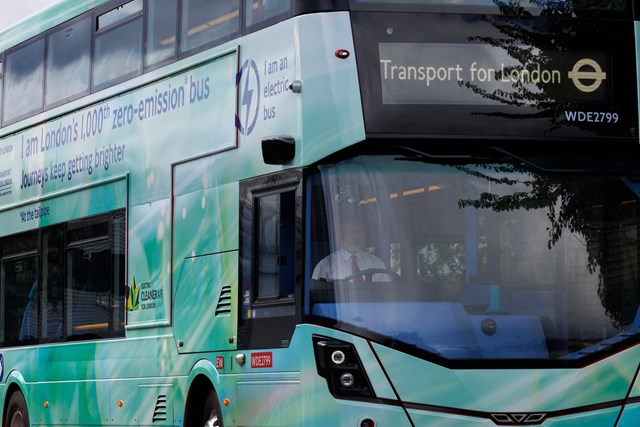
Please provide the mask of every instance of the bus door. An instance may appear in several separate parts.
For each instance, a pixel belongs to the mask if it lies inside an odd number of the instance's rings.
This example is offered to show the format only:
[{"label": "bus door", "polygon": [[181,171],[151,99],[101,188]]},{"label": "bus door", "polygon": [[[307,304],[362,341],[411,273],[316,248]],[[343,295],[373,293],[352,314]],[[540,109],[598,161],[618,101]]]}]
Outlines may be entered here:
[{"label": "bus door", "polygon": [[241,376],[238,380],[238,400],[242,406],[253,408],[240,414],[239,425],[259,425],[297,426],[302,424],[300,407],[274,413],[271,406],[274,399],[283,402],[301,402],[300,367],[300,353],[295,347],[305,344],[295,342],[294,330],[301,317],[301,285],[302,191],[300,170],[293,170],[248,180],[240,184],[241,276],[238,346],[239,354],[246,359],[233,368]]}]

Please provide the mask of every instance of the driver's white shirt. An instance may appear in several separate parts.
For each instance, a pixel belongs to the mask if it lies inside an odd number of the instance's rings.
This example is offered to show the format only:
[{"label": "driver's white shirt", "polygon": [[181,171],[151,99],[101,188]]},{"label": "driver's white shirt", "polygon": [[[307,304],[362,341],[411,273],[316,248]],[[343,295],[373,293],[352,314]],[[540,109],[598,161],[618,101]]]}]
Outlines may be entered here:
[{"label": "driver's white shirt", "polygon": [[355,255],[359,269],[362,271],[373,268],[378,269],[385,269],[386,267],[383,261],[374,255],[366,251],[361,250],[353,254],[343,249],[339,249],[323,259],[318,263],[314,269],[312,276],[314,280],[324,279],[328,281],[339,280],[343,279],[352,275],[351,256]]}]

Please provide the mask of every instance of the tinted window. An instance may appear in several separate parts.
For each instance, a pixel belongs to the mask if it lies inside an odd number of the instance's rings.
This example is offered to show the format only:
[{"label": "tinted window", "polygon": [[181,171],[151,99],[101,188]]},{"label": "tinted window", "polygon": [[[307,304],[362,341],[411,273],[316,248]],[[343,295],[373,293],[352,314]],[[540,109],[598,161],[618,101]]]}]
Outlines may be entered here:
[{"label": "tinted window", "polygon": [[96,238],[100,238],[108,235],[109,229],[109,223],[102,221],[104,222],[85,222],[77,223],[70,227],[68,233],[70,242],[72,242],[95,239]]},{"label": "tinted window", "polygon": [[147,13],[148,22],[147,27],[147,40],[145,60],[145,66],[153,65],[175,57],[176,51],[177,2],[175,0],[158,0],[149,3]]},{"label": "tinted window", "polygon": [[299,321],[299,308],[295,302],[300,300],[299,289],[295,284],[299,284],[301,264],[301,220],[302,210],[301,197],[301,170],[290,170],[276,174],[255,178],[240,183],[241,204],[240,245],[241,287],[239,292],[242,296],[241,311],[238,327],[238,348],[270,348],[274,346],[288,347],[295,326]]},{"label": "tinted window", "polygon": [[97,35],[95,43],[95,48],[93,68],[93,81],[94,89],[98,90],[122,80],[142,73],[142,19],[138,19],[124,25]]},{"label": "tinted window", "polygon": [[0,346],[5,346],[122,336],[124,332],[124,313],[125,255],[126,217],[123,210],[109,214],[46,228],[37,233],[32,232],[0,240]]},{"label": "tinted window", "polygon": [[64,298],[65,294],[64,281],[64,244],[65,240],[64,225],[50,228],[43,233],[42,244],[43,257],[42,284],[39,290],[40,296],[40,304],[35,304],[30,315],[33,318],[39,318],[40,328],[37,334],[31,332],[32,336],[44,342],[60,340],[64,338]]},{"label": "tinted window", "polygon": [[3,69],[3,63],[4,62],[0,61],[0,121],[2,117],[2,107],[3,101],[2,103],[3,95]]},{"label": "tinted window", "polygon": [[[632,179],[619,176],[627,169],[637,174],[637,166],[608,157],[604,163],[620,166],[602,174],[600,167],[578,173],[563,172],[576,169],[573,159],[553,156],[523,156],[529,164],[497,155],[494,162],[483,162],[480,151],[469,155],[469,164],[461,164],[466,150],[453,151],[436,164],[441,152],[428,152],[421,158],[414,149],[405,156],[363,156],[322,167],[312,183],[309,202],[310,222],[307,242],[310,314],[337,322],[341,329],[395,340],[396,346],[440,360],[475,361],[494,359],[528,362],[532,360],[586,363],[585,358],[600,357],[625,345],[624,340],[640,338],[639,223],[640,191]],[[356,255],[365,286],[358,284],[352,271],[352,257]],[[583,152],[581,167],[597,164]],[[357,230],[359,239],[350,235]]]},{"label": "tinted window", "polygon": [[240,26],[239,13],[239,0],[228,0],[213,2],[206,0],[184,0],[182,8],[181,37],[181,51],[187,51],[209,42],[221,39],[235,32],[239,31]]},{"label": "tinted window", "polygon": [[30,319],[28,307],[36,300],[36,292],[38,280],[37,273],[37,240],[35,234],[31,233],[22,236],[5,239],[0,248],[2,255],[0,270],[0,280],[2,284],[2,289],[0,301],[0,345],[18,345],[32,339],[28,334],[31,320],[34,327],[37,327],[37,319]]},{"label": "tinted window", "polygon": [[6,58],[5,95],[3,100],[4,122],[11,122],[21,117],[41,111],[43,106],[44,66],[44,38],[8,54]]},{"label": "tinted window", "polygon": [[37,256],[27,256],[21,258],[9,260],[2,263],[2,280],[4,287],[4,293],[2,301],[2,345],[17,345],[31,341],[35,338],[29,332],[37,332],[37,317],[32,316],[29,308],[37,304]]},{"label": "tinted window", "polygon": [[377,0],[351,0],[355,8],[362,7],[370,8],[373,4],[377,8],[390,6],[397,9],[413,8],[423,6],[435,6],[475,8],[488,8],[495,9],[503,14],[510,15],[543,15],[592,16],[618,14],[631,11],[628,0],[588,1],[564,0],[525,0],[517,2],[502,0]]},{"label": "tinted window", "polygon": [[[109,327],[111,291],[110,283],[111,271],[110,265],[111,251],[109,239],[106,235],[105,238],[86,242],[69,249],[67,253],[67,272],[66,283],[69,290],[67,294],[68,313],[67,318],[71,320],[67,323],[66,336],[97,337],[106,335]],[[93,307],[89,311],[88,307]]]},{"label": "tinted window", "polygon": [[291,8],[291,0],[247,0],[245,4],[245,18],[246,26],[249,27],[271,19],[277,16],[290,12]]},{"label": "tinted window", "polygon": [[142,11],[142,0],[134,0],[129,2],[115,8],[110,11],[103,14],[98,17],[98,29],[104,29],[104,28],[122,21]]},{"label": "tinted window", "polygon": [[258,217],[258,299],[269,299],[293,296],[293,282],[292,278],[294,274],[294,248],[293,244],[295,237],[294,231],[295,219],[295,191],[290,191],[282,193],[264,196],[257,199]]},{"label": "tinted window", "polygon": [[117,335],[123,331],[124,323],[122,312],[123,287],[125,282],[124,271],[124,243],[125,217],[118,212],[109,217],[93,218],[68,225],[68,238],[66,274],[65,284],[67,289],[65,300],[66,311],[65,336],[69,339],[84,339],[105,338]]},{"label": "tinted window", "polygon": [[52,34],[48,40],[48,47],[46,79],[46,90],[45,101],[46,105],[56,104],[64,100],[73,99],[89,91],[90,65],[90,51],[91,31],[90,20],[86,19],[62,29]]}]

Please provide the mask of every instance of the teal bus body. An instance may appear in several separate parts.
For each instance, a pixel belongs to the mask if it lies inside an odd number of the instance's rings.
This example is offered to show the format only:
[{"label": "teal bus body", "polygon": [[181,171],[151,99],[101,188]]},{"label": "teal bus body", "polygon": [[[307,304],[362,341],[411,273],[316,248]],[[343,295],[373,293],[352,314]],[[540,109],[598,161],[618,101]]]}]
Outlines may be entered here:
[{"label": "teal bus body", "polygon": [[[323,3],[283,1],[276,17],[248,23],[268,2],[241,2],[209,27],[238,18],[239,28],[213,42],[175,50],[173,59],[140,65],[140,71],[103,85],[94,74],[84,90],[30,111],[6,112],[0,128],[0,406],[4,425],[29,425],[422,426],[481,426],[512,425],[630,427],[640,423],[640,270],[637,63],[640,35],[631,2],[614,2],[590,15],[573,2],[553,2],[549,18],[540,12],[542,2],[524,2],[522,11],[495,12],[493,2],[467,2],[463,13],[447,2],[344,1]],[[9,59],[20,43],[39,42],[82,15],[97,23],[93,41],[133,22],[151,29],[150,1],[63,1],[0,34],[0,81],[10,80]],[[355,214],[368,227],[367,248],[390,268],[371,270],[363,285],[347,278],[317,277],[314,266],[344,239],[346,218]],[[563,38],[567,28],[584,37],[594,24],[596,33],[625,38],[616,49],[606,36],[594,46]],[[197,32],[175,31],[173,44],[188,43]],[[14,102],[0,84],[3,112]],[[180,1],[182,23],[187,22],[189,0]],[[530,59],[526,52],[545,59],[523,71]],[[118,23],[119,11],[133,11]]]}]

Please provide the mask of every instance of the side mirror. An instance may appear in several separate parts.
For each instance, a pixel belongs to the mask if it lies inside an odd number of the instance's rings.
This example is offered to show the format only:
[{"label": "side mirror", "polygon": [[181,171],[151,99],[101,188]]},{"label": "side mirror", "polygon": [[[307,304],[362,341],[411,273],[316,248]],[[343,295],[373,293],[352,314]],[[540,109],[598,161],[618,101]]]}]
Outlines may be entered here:
[{"label": "side mirror", "polygon": [[295,139],[290,136],[282,135],[284,136],[277,136],[266,138],[262,140],[262,152],[264,163],[272,165],[281,165],[290,162],[295,157]]}]

